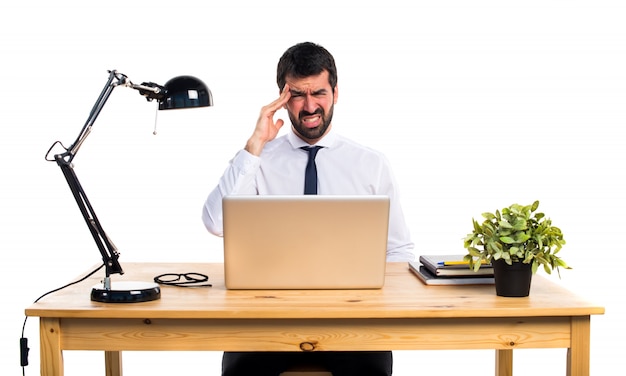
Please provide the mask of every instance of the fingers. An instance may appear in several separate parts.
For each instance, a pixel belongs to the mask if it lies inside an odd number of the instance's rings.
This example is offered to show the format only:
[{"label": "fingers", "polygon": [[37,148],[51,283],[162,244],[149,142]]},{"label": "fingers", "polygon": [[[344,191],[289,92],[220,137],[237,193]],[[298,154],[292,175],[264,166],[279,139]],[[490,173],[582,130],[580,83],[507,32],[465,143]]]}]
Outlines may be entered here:
[{"label": "fingers", "polygon": [[266,110],[272,112],[272,114],[284,107],[289,100],[291,96],[291,93],[288,85],[286,85],[280,94],[281,95],[277,99],[265,107]]},{"label": "fingers", "polygon": [[255,155],[259,155],[266,143],[274,139],[285,122],[281,119],[274,120],[275,113],[285,105],[291,97],[291,93],[287,84],[285,86],[278,99],[267,105],[262,108],[261,113],[257,122],[255,130],[246,145],[246,150]]},{"label": "fingers", "polygon": [[284,107],[289,100],[291,96],[291,92],[290,92],[287,84],[278,98],[269,104],[263,107],[261,113],[261,117],[266,118],[273,118],[275,112],[279,110]]},{"label": "fingers", "polygon": [[291,93],[290,88],[288,84],[285,84],[281,93],[278,100],[281,102],[281,107],[282,107],[288,102],[291,97]]}]

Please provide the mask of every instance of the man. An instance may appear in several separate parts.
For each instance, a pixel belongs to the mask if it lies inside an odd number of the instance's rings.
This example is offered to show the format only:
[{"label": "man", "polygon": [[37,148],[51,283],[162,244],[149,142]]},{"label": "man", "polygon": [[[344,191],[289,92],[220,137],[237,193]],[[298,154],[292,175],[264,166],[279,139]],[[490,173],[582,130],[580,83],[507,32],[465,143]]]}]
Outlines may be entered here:
[{"label": "man", "polygon": [[[413,247],[400,205],[394,178],[387,160],[382,154],[331,132],[334,107],[338,98],[337,73],[334,58],[325,48],[307,41],[291,47],[282,55],[277,68],[277,81],[280,92],[278,99],[263,107],[252,135],[242,150],[235,155],[214,190],[209,195],[203,208],[203,221],[210,232],[219,236],[223,235],[222,198],[227,195],[240,194],[266,194],[281,195],[305,193],[304,173],[309,154],[303,147],[320,146],[315,159],[318,177],[317,194],[356,194],[387,195],[390,199],[390,212],[387,254],[387,261],[414,261]],[[392,375],[392,352],[381,352],[247,353],[223,353],[222,376],[259,375],[276,376],[293,365],[315,363],[324,367],[337,376]],[[285,122],[281,119],[274,120],[275,112],[282,108],[287,110],[291,123],[291,130],[281,137],[276,137]],[[307,223],[303,220],[302,225],[308,235],[324,230],[324,223]]]}]

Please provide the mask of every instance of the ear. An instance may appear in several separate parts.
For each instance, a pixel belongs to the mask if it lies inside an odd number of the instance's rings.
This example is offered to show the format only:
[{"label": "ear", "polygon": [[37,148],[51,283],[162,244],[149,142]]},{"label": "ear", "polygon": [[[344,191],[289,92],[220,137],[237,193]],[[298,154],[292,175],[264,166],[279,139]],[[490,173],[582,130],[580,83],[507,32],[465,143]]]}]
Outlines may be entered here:
[{"label": "ear", "polygon": [[336,104],[338,100],[338,85],[336,85],[333,91],[333,98],[334,96],[333,104]]}]

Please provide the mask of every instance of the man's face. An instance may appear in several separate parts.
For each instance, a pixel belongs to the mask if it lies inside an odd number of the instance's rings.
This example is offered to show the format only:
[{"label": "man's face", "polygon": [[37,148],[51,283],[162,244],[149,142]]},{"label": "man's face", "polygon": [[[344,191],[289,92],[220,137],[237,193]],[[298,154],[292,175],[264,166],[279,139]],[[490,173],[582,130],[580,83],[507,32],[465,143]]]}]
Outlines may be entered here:
[{"label": "man's face", "polygon": [[336,86],[333,91],[328,81],[328,72],[325,71],[318,75],[301,78],[286,77],[286,82],[289,86],[291,97],[285,106],[294,129],[299,137],[308,143],[313,144],[323,137],[330,128],[333,114],[334,105],[337,100],[338,91]]}]

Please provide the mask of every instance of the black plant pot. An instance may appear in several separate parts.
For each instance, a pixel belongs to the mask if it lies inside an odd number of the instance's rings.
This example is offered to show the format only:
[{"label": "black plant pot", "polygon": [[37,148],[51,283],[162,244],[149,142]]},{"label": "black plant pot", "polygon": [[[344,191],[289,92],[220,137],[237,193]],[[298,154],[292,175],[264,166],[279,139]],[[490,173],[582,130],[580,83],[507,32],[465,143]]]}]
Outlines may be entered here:
[{"label": "black plant pot", "polygon": [[496,293],[498,296],[509,297],[526,297],[529,295],[532,277],[532,273],[531,264],[527,264],[520,262],[515,262],[511,265],[507,264],[505,260],[499,259],[501,260],[492,260],[494,274]]}]

